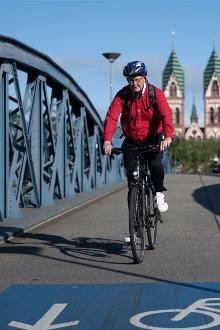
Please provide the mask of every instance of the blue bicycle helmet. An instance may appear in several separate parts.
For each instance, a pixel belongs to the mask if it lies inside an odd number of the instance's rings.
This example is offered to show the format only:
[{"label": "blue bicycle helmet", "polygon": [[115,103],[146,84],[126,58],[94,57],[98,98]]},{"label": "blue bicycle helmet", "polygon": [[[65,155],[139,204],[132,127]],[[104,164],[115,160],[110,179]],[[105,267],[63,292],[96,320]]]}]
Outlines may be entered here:
[{"label": "blue bicycle helmet", "polygon": [[144,63],[140,61],[132,61],[134,62],[130,62],[124,67],[123,71],[123,75],[126,77],[134,75],[138,75],[143,76],[147,75],[147,71],[146,67]]}]

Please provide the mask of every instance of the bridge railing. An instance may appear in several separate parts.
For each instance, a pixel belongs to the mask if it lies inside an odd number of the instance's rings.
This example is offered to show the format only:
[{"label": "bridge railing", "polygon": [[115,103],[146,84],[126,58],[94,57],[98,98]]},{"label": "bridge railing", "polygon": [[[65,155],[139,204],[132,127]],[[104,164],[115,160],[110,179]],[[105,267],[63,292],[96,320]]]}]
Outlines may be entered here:
[{"label": "bridge railing", "polygon": [[110,158],[103,155],[101,141],[103,123],[98,113],[87,96],[72,77],[47,56],[12,38],[0,36],[0,122],[1,128],[0,151],[0,218],[19,217],[19,211],[21,207],[35,207],[50,206],[54,203],[54,199],[61,199],[67,197],[73,197],[77,193],[90,190],[95,187],[122,180],[124,175],[121,158],[117,157]]}]

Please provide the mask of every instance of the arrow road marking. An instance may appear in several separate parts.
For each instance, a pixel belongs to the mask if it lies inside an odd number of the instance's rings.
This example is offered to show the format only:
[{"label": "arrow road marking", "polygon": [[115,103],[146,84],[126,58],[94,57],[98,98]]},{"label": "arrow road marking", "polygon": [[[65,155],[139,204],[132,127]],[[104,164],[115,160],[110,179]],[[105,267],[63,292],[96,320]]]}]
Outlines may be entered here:
[{"label": "arrow road marking", "polygon": [[49,312],[45,313],[41,319],[33,325],[28,324],[20,322],[12,321],[8,324],[9,326],[25,330],[46,330],[59,329],[76,325],[80,322],[79,321],[75,321],[63,323],[52,325],[51,324],[63,310],[67,305],[68,304],[55,304],[47,311]]}]

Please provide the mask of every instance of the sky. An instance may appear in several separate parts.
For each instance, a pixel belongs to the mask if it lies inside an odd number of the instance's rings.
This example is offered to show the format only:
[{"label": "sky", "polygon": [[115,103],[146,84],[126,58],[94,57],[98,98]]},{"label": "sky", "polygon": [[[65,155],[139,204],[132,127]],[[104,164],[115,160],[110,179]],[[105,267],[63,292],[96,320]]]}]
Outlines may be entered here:
[{"label": "sky", "polygon": [[156,0],[74,0],[64,1],[56,0],[20,1],[0,0],[1,15],[0,24],[0,34],[14,38],[49,56],[66,71],[71,75],[87,95],[103,119],[110,103],[109,62],[101,55],[106,52],[117,52],[122,55],[112,64],[113,75],[112,80],[112,87],[113,95],[127,83],[122,74],[123,68],[128,61],[141,60],[146,64],[148,71],[148,81],[162,89],[162,73],[172,50],[173,32],[175,32],[174,49],[185,73],[185,125],[190,126],[190,116],[194,96],[199,118],[199,125],[204,126],[203,79],[203,73],[215,44],[215,49],[220,55],[220,0],[166,0],[162,1]]}]

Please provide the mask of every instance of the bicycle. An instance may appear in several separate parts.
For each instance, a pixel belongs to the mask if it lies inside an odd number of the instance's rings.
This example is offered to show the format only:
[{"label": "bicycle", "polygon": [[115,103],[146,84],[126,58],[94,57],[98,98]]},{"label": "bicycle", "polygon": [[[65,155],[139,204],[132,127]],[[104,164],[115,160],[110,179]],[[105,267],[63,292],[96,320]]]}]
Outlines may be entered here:
[{"label": "bicycle", "polygon": [[137,146],[117,148],[112,149],[112,154],[119,154],[126,150],[131,150],[136,152],[136,164],[135,169],[133,172],[133,177],[129,188],[128,195],[129,225],[130,240],[132,253],[135,263],[140,263],[143,261],[144,257],[146,242],[146,236],[148,239],[150,249],[155,249],[158,241],[158,233],[157,229],[158,221],[162,223],[163,221],[160,213],[157,207],[155,197],[156,193],[153,185],[148,166],[148,162],[145,161],[142,155],[151,152],[158,152],[159,148],[159,145],[149,145],[147,146]]}]

